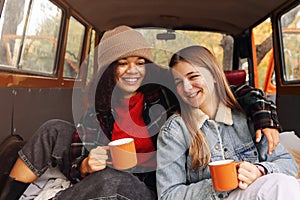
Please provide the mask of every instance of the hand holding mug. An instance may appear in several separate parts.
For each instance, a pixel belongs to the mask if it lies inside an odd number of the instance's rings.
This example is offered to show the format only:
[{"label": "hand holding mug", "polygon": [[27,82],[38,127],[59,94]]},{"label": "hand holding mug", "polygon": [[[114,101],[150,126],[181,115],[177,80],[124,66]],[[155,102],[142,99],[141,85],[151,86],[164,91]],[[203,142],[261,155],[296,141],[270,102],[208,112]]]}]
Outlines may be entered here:
[{"label": "hand holding mug", "polygon": [[239,188],[241,189],[245,189],[250,185],[258,178],[262,176],[262,174],[259,169],[255,165],[245,161],[240,163],[238,168],[238,172]]},{"label": "hand holding mug", "polygon": [[84,159],[80,167],[80,171],[82,175],[86,175],[86,174],[95,172],[106,168],[108,156],[107,151],[109,147],[105,146],[98,146],[90,151],[87,158]]},{"label": "hand holding mug", "polygon": [[262,174],[259,169],[255,165],[248,162],[236,162],[233,160],[218,160],[220,161],[216,161],[209,163],[209,165],[212,181],[214,189],[220,191],[227,191],[232,190],[238,187],[241,189],[245,189],[251,184],[258,178],[263,175]]}]

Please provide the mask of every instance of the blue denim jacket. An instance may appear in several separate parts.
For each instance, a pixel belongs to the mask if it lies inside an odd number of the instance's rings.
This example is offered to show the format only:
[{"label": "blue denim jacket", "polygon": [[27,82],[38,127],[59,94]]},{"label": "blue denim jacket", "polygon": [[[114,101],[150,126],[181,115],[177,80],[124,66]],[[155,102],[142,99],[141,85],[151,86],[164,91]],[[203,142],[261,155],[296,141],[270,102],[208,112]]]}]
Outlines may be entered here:
[{"label": "blue denim jacket", "polygon": [[[157,168],[157,182],[158,198],[163,200],[167,199],[172,200],[191,200],[222,199],[228,197],[229,192],[218,192],[213,189],[209,168],[207,167],[202,167],[198,170],[194,170],[190,169],[191,163],[191,158],[187,153],[190,146],[190,136],[187,128],[182,118],[178,115],[174,114],[168,120],[161,129],[158,139]],[[200,129],[206,136],[211,153],[211,161],[226,159],[232,159],[236,161],[246,161],[262,165],[267,171],[267,173],[281,173],[296,176],[298,171],[297,165],[294,159],[280,143],[271,155],[267,154],[268,145],[264,136],[260,143],[254,143],[255,133],[251,128],[252,127],[248,122],[246,116],[240,112],[232,110],[232,120],[233,124],[229,125],[211,120],[205,119]]]}]

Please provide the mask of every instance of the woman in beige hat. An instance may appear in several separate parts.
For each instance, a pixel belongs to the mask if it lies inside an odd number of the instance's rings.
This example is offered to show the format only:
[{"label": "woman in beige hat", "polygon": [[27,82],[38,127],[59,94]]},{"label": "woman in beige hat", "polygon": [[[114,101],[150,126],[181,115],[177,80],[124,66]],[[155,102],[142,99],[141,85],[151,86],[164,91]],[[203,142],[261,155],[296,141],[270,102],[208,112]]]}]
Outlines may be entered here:
[{"label": "woman in beige hat", "polygon": [[[154,64],[149,46],[139,32],[127,26],[120,26],[106,32],[101,39],[98,49],[98,62],[99,70],[91,82],[89,89],[90,105],[76,127],[72,124],[59,120],[50,120],[40,127],[34,136],[23,148],[19,153],[19,157],[10,174],[0,199],[17,199],[29,185],[45,172],[51,166],[58,166],[61,172],[72,182],[72,186],[62,187],[54,192],[54,195],[46,198],[65,199],[99,199],[103,198],[116,199],[157,199],[155,178],[156,162],[156,141],[159,130],[168,117],[178,109],[178,101],[171,91],[169,76],[163,69]],[[111,140],[129,137],[134,138],[137,155],[137,166],[125,171],[113,169],[107,160],[110,160],[107,145]],[[240,91],[243,106],[250,106],[249,110],[261,112],[263,110],[276,112],[273,107],[262,107],[257,103],[248,105],[247,102],[258,102],[265,101],[261,96],[246,95],[253,90],[245,93]],[[268,127],[278,128],[279,124],[270,116],[258,117],[257,113],[251,112],[255,121],[259,122],[256,129],[262,129]],[[278,131],[273,132],[275,146]]]}]

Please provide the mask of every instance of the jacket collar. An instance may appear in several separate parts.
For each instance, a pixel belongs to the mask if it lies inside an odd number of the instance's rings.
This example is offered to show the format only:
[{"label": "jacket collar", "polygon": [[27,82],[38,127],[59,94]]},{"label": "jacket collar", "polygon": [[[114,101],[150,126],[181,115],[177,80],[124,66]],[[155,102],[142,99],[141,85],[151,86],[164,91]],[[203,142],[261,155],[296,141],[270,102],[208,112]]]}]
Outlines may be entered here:
[{"label": "jacket collar", "polygon": [[[232,125],[233,123],[231,108],[227,107],[224,103],[220,102],[218,107],[216,115],[214,120],[217,122],[219,122],[223,123],[227,125]],[[194,117],[198,120],[197,127],[199,129],[203,126],[204,122],[209,119],[208,115],[207,115],[201,110],[197,108],[196,108],[192,110],[193,114]]]},{"label": "jacket collar", "polygon": [[220,102],[218,108],[215,119],[215,121],[223,123],[227,125],[231,125],[233,124],[232,113],[231,108],[230,108],[224,104]]}]

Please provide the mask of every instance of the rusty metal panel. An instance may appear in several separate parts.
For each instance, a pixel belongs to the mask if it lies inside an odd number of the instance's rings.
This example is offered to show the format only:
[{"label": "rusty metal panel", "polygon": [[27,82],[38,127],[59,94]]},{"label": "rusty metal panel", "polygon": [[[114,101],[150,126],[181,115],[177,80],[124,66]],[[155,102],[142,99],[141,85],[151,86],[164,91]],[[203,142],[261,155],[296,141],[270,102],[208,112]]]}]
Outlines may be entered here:
[{"label": "rusty metal panel", "polygon": [[66,88],[27,88],[17,88],[16,91],[14,107],[14,133],[22,136],[26,141],[31,137],[41,124],[50,119],[54,119],[54,118],[66,120],[73,123],[72,110],[72,89]]},{"label": "rusty metal panel", "polygon": [[14,94],[13,96],[14,89],[8,88],[0,88],[0,141],[1,141],[6,137],[12,133],[11,126],[12,128],[12,122],[13,98]]}]

